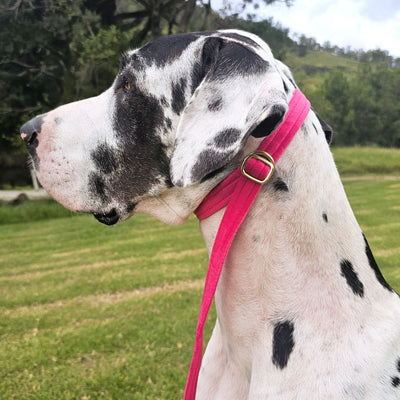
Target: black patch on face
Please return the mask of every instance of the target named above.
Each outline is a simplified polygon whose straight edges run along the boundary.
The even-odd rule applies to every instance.
[[[322,215],[323,219],[326,223],[328,222],[328,218],[327,213],[324,212]]]
[[[175,113],[179,115],[181,113],[185,106],[185,90],[187,82],[185,78],[181,78],[178,83],[173,83],[172,86],[172,108]]]
[[[99,173],[93,172],[89,174],[89,191],[94,194],[96,198],[100,199],[103,204],[109,202],[109,198],[107,194],[106,193],[106,187],[105,182],[103,178]]]
[[[222,97],[220,96],[218,97],[217,97],[208,103],[208,110],[214,112],[220,111],[222,108],[223,103],[222,102]]]
[[[116,155],[114,150],[109,146],[105,143],[98,146],[91,154],[91,158],[99,171],[105,174],[110,174],[118,168],[118,163]]]
[[[265,137],[272,133],[279,124],[283,119],[285,112],[284,108],[277,105],[272,106],[271,114],[256,127],[251,133],[252,136],[256,138]]]
[[[362,297],[364,296],[364,287],[363,283],[359,280],[357,273],[354,271],[353,264],[348,260],[342,260],[340,266],[341,264],[341,275],[345,278],[347,283],[352,290],[354,294],[359,296]]]
[[[191,33],[189,34],[180,34],[160,37],[148,43],[137,52],[147,64],[150,65],[154,63],[157,67],[162,67],[170,63],[179,58],[184,50],[193,42],[199,38],[199,35]]]
[[[114,172],[107,176],[105,193],[127,207],[139,196],[148,193],[149,189],[156,184],[162,185],[170,180],[169,175],[169,165],[164,146],[161,140],[160,136],[168,122],[165,117],[160,100],[142,90],[138,85],[132,71],[123,71],[115,84],[115,111],[113,117],[113,124],[118,142],[118,156],[119,166]],[[129,79],[131,86],[130,91],[124,91],[123,79]]]
[[[221,170],[224,165],[226,164],[228,157],[226,153],[222,153],[209,149],[210,150],[205,150],[199,155],[196,163],[193,167],[191,173],[192,181],[195,182],[202,180],[205,176],[209,177],[209,175],[217,170]]]
[[[370,267],[372,268],[378,281],[383,287],[391,292],[393,292],[393,290],[389,284],[387,282],[383,276],[377,264],[370,248],[367,240],[364,234],[363,235],[363,236],[365,244],[365,248],[366,254],[368,258]]]
[[[290,355],[293,350],[295,344],[293,335],[294,331],[294,326],[293,322],[289,321],[284,321],[276,324],[274,328],[273,337],[273,349],[272,360],[273,364],[281,369],[286,368]]]
[[[398,377],[392,377],[392,386],[396,388],[400,386],[400,378]]]
[[[275,191],[289,192],[289,189],[286,183],[279,177],[273,182],[273,184]]]
[[[218,133],[214,140],[215,145],[220,148],[224,148],[229,147],[237,142],[240,138],[241,131],[235,128],[228,128]]]

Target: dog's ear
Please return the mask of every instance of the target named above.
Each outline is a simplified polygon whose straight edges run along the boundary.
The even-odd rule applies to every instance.
[[[196,88],[181,116],[176,135],[174,151],[172,155],[170,168],[172,183],[177,186],[188,186],[203,180],[228,164],[238,152],[250,134],[256,137],[263,137],[271,133],[282,120],[288,108],[282,80],[274,66],[264,59],[250,46],[217,37],[205,38],[200,59],[195,67]]]

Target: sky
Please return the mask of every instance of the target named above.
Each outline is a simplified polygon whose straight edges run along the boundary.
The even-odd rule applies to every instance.
[[[349,46],[354,49],[372,50],[378,48],[388,51],[392,56],[400,57],[400,0],[293,0],[293,5],[289,8],[282,2],[277,2],[267,7],[263,1],[259,0],[260,8],[255,11],[252,5],[247,6],[244,16],[248,13],[256,13],[260,19],[266,19],[272,17],[275,22],[279,22],[283,27],[290,29],[290,35],[297,34],[315,38],[320,45],[327,41],[334,45],[345,47]],[[231,4],[233,10],[239,1],[211,0],[212,9],[218,10],[224,2]]]

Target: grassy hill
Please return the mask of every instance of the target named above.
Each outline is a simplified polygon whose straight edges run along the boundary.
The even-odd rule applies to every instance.
[[[113,227],[102,226],[92,216],[72,214],[59,205],[40,202],[40,208],[51,208],[45,220],[31,220],[29,216],[37,217],[34,206],[18,217],[19,207],[26,208],[26,203],[18,207],[4,206],[4,213],[0,212],[0,346],[0,399],[62,400],[91,399],[113,400],[144,399],[150,400],[182,398],[193,345],[195,329],[208,256],[195,217],[180,227],[168,226],[144,215],[136,215],[131,220]],[[342,174],[353,175],[351,179],[344,179],[344,185],[351,204],[386,279],[396,290],[400,290],[399,249],[400,221],[399,150],[384,152],[380,149],[348,149],[334,148],[334,154]],[[375,165],[374,173],[385,170],[388,175],[364,176],[364,166]],[[216,320],[213,308],[205,329],[206,341]],[[55,208],[59,208],[60,213],[56,219]]]

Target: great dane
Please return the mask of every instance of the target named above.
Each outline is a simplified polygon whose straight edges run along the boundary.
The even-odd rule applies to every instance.
[[[278,162],[272,178],[262,189],[235,238],[225,263],[215,297],[217,321],[203,360],[196,399],[245,399],[260,400],[323,399],[400,400],[400,299],[382,276],[347,200],[327,142],[331,133],[311,109],[294,139]],[[92,214],[101,222],[112,225],[140,212],[149,214],[168,224],[182,224],[198,206],[207,193],[235,169],[246,154],[256,149],[265,136],[269,135],[284,117],[296,85],[287,67],[274,58],[268,46],[257,36],[242,31],[227,30],[162,37],[123,55],[117,77],[111,87],[99,96],[61,106],[26,123],[21,129],[40,182],[56,200],[71,210]],[[223,214],[222,210],[200,222],[200,227],[210,253]]]

